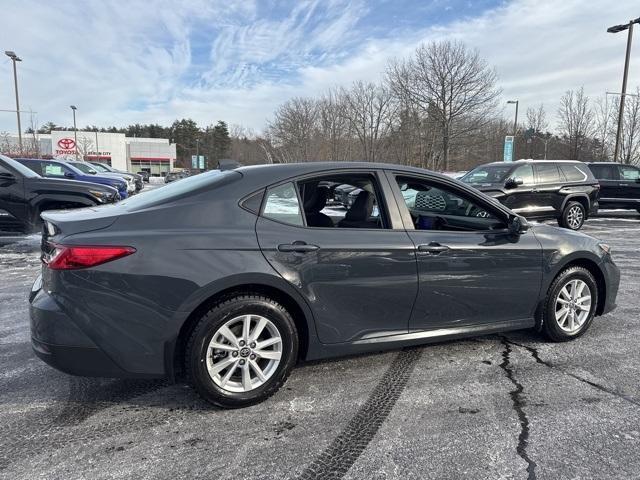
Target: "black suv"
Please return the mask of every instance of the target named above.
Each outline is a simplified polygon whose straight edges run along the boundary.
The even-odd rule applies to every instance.
[[[612,162],[594,162],[588,164],[596,179],[598,179],[601,185],[600,196],[600,208],[623,209],[630,209],[637,210],[640,214],[640,169],[636,166],[620,164]]]
[[[17,220],[22,230],[28,232],[38,229],[41,222],[40,213],[47,210],[63,209],[85,207],[114,202],[120,199],[118,191],[112,187],[93,183],[62,179],[44,178],[20,163],[8,157],[0,155],[0,210],[4,210]]]
[[[520,160],[512,163],[499,162],[482,165],[470,171],[461,178],[462,181],[493,197],[515,212],[528,218],[542,220],[556,218],[560,226],[574,230],[580,229],[587,218],[597,212],[600,185],[585,163],[576,161],[554,160]]]

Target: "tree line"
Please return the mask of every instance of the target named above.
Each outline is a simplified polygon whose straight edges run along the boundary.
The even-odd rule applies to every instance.
[[[169,127],[156,124],[136,124],[125,127],[84,127],[89,131],[123,133],[130,137],[167,138],[177,146],[178,166],[189,167],[192,154],[206,155],[210,167],[219,159],[230,158],[246,164],[322,161],[362,161],[396,163],[438,170],[466,170],[482,163],[502,160],[505,135],[515,135],[515,158],[593,160],[612,160],[616,133],[619,97],[606,95],[591,100],[582,87],[568,90],[562,95],[554,118],[550,119],[543,104],[528,108],[514,129],[513,121],[505,119],[504,103],[497,73],[478,52],[457,41],[440,41],[420,45],[409,58],[391,60],[379,82],[358,81],[347,87],[335,87],[318,96],[292,98],[277,107],[263,132],[259,134],[238,125],[229,126],[223,121],[201,127],[192,119],[175,120]],[[619,159],[625,163],[640,163],[640,87],[626,99]],[[48,133],[54,129],[73,130],[49,122],[33,132]]]
[[[317,97],[300,97],[289,100],[278,107],[266,130],[267,160],[274,162],[325,160],[363,160],[405,164],[437,170],[465,170],[482,163],[502,160],[505,135],[514,135],[514,122],[505,119],[500,103],[502,96],[496,71],[474,50],[457,41],[443,41],[420,45],[409,59],[391,60],[380,82],[355,82],[350,88],[336,87]],[[591,100],[581,88],[566,91],[561,97],[555,119],[556,128],[550,129],[544,104],[529,108],[515,127],[516,158],[593,160],[613,160],[619,98],[607,95]],[[630,96],[625,105],[620,161],[631,163],[640,163],[640,88],[635,96]]]

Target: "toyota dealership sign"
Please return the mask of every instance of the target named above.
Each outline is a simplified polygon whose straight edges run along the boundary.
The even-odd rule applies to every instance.
[[[76,143],[73,138],[62,138],[57,141],[56,146],[57,144],[57,149],[55,149],[55,155],[75,155],[76,151]]]

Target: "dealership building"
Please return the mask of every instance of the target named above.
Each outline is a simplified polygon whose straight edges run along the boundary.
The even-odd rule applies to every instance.
[[[91,161],[98,161],[106,163],[117,169],[135,172],[147,171],[151,176],[164,176],[173,169],[176,158],[176,144],[169,143],[169,139],[128,137],[121,133],[92,132],[88,131],[53,131],[49,134],[23,134],[23,151],[28,152],[28,156],[37,156],[43,158],[72,159],[76,158]],[[0,141],[0,151],[9,155],[18,155],[18,140],[17,135],[5,135]]]

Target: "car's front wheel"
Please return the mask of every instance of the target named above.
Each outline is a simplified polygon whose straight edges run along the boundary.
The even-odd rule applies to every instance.
[[[204,399],[216,405],[229,408],[245,407],[262,401],[277,391],[285,382],[296,361],[299,343],[294,321],[285,308],[270,298],[258,295],[246,294],[228,299],[218,304],[202,317],[195,327],[187,343],[185,363],[188,377],[195,388]]]
[[[596,280],[586,268],[576,266],[568,268],[560,273],[549,288],[544,307],[543,316],[543,328],[546,335],[551,340],[560,342],[574,339],[582,335],[589,327],[594,317],[598,300],[598,292]]]
[[[558,220],[559,226],[573,230],[579,230],[584,224],[586,214],[584,206],[578,202],[570,201],[565,207],[560,218]]]

